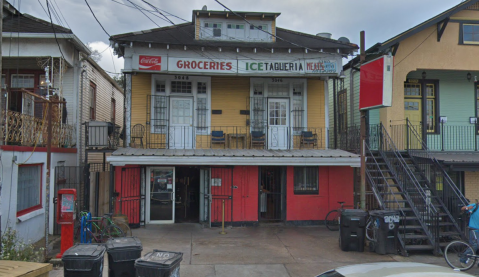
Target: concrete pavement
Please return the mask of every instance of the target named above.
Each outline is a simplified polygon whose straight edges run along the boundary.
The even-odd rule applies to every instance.
[[[183,260],[180,267],[180,273],[182,277],[239,276],[246,276],[250,277],[259,276],[314,276],[332,268],[345,265],[370,262],[402,261],[430,263],[447,266],[443,257],[436,257],[429,253],[412,255],[408,258],[397,255],[380,255],[368,252],[343,252],[338,247],[338,232],[331,232],[323,226],[303,227],[295,227],[272,225],[267,225],[259,227],[246,227],[227,229],[227,235],[220,235],[218,228],[204,228],[198,224],[173,224],[171,225],[149,225],[145,228],[134,229],[132,234],[141,240],[143,245],[143,255],[155,249],[183,252]],[[51,277],[58,277],[63,276],[63,267],[49,273]],[[479,276],[479,269],[475,267],[467,273]],[[103,276],[107,276],[107,266],[106,264]]]

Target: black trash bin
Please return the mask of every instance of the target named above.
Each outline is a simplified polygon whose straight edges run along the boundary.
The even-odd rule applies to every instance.
[[[138,238],[134,237],[121,237],[119,238],[113,238],[109,239],[106,243],[106,248],[108,256],[109,277],[136,277],[135,260],[141,257],[141,251],[143,250],[141,242]]]
[[[358,209],[349,209],[343,211],[340,218],[340,246],[341,250],[346,251],[355,251],[362,252],[364,251],[365,229],[366,221],[368,214],[366,211]]]
[[[373,223],[372,226],[376,233],[375,237],[376,241],[370,241],[370,250],[375,252],[379,254],[397,254],[397,236],[400,218],[400,214],[398,210],[378,210],[376,211],[370,211],[369,213],[372,218]]]
[[[180,277],[180,263],[182,260],[183,253],[177,252],[165,251],[159,250],[155,250],[152,252],[148,253],[135,261],[135,266],[137,273],[137,277]]]
[[[103,272],[104,254],[106,249],[105,246],[97,244],[77,244],[65,251],[62,257],[62,260],[64,264],[64,277],[101,277]]]

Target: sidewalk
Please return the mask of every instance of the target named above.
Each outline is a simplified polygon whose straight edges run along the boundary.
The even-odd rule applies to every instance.
[[[220,235],[218,228],[203,228],[198,224],[173,224],[171,225],[149,225],[145,228],[134,229],[132,234],[142,241],[144,254],[155,249],[175,251],[184,253],[180,271],[182,277],[193,276],[197,277],[216,276],[278,276],[313,276],[335,267],[352,264],[372,262],[398,261],[403,262],[421,262],[447,266],[443,257],[436,257],[429,253],[407,257],[396,255],[380,255],[368,252],[344,252],[339,249],[338,242],[338,232],[331,232],[323,226],[305,227],[267,226],[226,229],[227,235]],[[63,268],[51,272],[49,277],[58,277],[63,276]],[[466,273],[479,275],[479,269],[475,267]],[[107,276],[107,265],[102,276]]]

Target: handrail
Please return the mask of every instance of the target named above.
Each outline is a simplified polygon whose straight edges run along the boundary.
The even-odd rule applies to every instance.
[[[450,183],[448,184],[454,184],[453,180],[450,177],[434,156],[430,155],[430,151],[425,142],[419,136],[419,135],[415,129],[415,128],[410,127],[410,123],[409,119],[406,119],[407,129],[409,133],[409,129],[410,130],[417,140],[421,143],[422,149],[420,150],[416,149],[416,150],[411,149],[408,144],[407,149],[407,151],[410,152],[414,153],[418,153],[422,150],[425,155],[426,158],[432,160],[436,166],[437,169],[439,169],[443,176],[443,181],[446,180]],[[455,185],[451,187],[454,193],[455,192],[456,196],[462,201],[462,204],[467,205],[469,204],[465,197]]]
[[[405,217],[406,215],[401,206],[394,192],[390,186],[388,181],[384,175],[376,159],[373,155],[370,155],[371,159],[372,159],[373,163],[368,163],[366,166],[366,175],[371,183],[371,187],[382,210],[383,209],[389,208],[390,205],[386,205],[382,196],[379,194],[377,186],[378,186],[374,180],[369,168],[370,165],[373,165],[378,171],[380,175],[377,177],[382,177],[382,180],[387,187],[388,190],[394,198],[395,203],[396,205],[395,209],[399,209],[402,217]],[[404,239],[406,238],[400,236],[399,242],[400,242],[402,249],[405,249],[405,244]],[[366,154],[371,152],[369,145],[366,142]],[[404,225],[405,220],[402,221],[403,225]]]
[[[389,168],[393,170],[405,195],[408,195],[413,205],[410,205],[414,212],[418,218],[422,228],[428,237],[435,250],[438,251],[438,242],[439,214],[435,206],[428,199],[426,193],[413,173],[404,160],[404,159],[385,128],[381,122],[380,127],[380,133],[381,137],[378,149],[380,153],[383,157]],[[407,189],[412,187],[420,195],[415,197],[411,196]],[[398,164],[392,165],[390,159],[396,160]],[[418,207],[422,207],[420,212]]]

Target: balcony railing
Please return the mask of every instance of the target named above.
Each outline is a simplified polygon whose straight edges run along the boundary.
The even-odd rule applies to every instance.
[[[99,121],[91,121],[83,123],[85,127],[85,144],[88,149],[98,149],[102,150],[109,149],[117,149],[122,143],[120,137],[120,126],[109,122]]]
[[[302,128],[281,127],[275,126],[260,128],[256,130],[248,126],[210,126],[206,127],[192,126],[156,126],[137,124],[131,128],[130,137],[130,146],[135,147],[153,149],[279,149],[326,149],[325,136],[326,133],[325,128],[316,128],[312,127]]]
[[[6,145],[33,146],[46,146],[47,142],[47,121],[30,115],[12,111],[2,111],[1,115],[4,119],[4,124],[1,126],[0,139],[2,139]],[[59,122],[52,122],[52,147],[64,147],[68,148],[76,145],[76,131],[74,125],[63,124]]]

